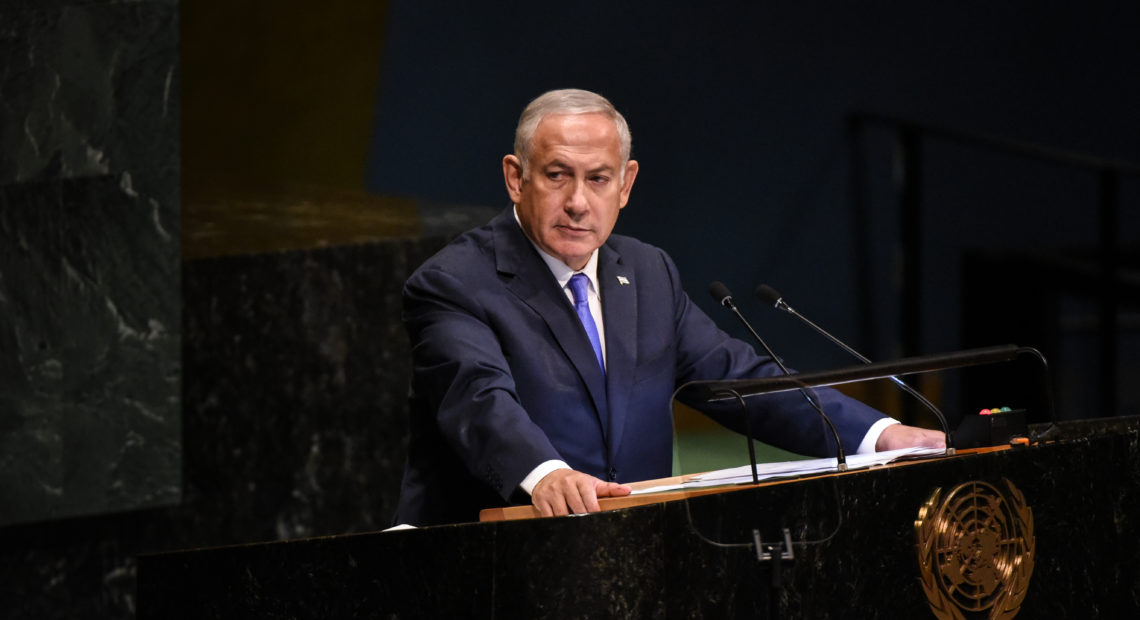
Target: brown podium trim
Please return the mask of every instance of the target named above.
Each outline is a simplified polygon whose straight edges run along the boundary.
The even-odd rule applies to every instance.
[[[997,446],[959,450],[955,456],[936,456],[920,459],[904,460],[864,469],[808,475],[762,482],[758,484],[741,484],[670,491],[640,495],[606,498],[599,498],[601,512],[680,500],[705,495],[732,492],[768,486],[786,484],[803,480],[844,475],[878,469],[901,467],[914,464],[930,462],[970,455],[981,454],[1012,449],[1009,445]],[[483,509],[480,513],[480,521],[502,521],[541,518],[543,517],[533,505],[521,505],[508,507]],[[658,486],[679,484],[687,481],[697,474],[689,474],[673,477],[628,483],[634,490]]]

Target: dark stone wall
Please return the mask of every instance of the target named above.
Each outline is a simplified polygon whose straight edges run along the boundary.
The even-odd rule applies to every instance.
[[[180,499],[179,153],[178,10],[175,1],[126,3],[105,2],[8,2],[0,10],[0,342],[0,525],[174,504]]]
[[[178,5],[173,1],[14,1],[0,2],[0,616],[7,618],[131,617],[134,611],[134,553],[151,541],[168,540],[169,528],[158,528],[152,517],[182,500],[179,108]]]
[[[130,618],[135,616],[137,557],[168,550],[376,530],[389,525],[404,460],[408,344],[400,322],[400,290],[407,275],[457,231],[476,225],[498,210],[420,204],[408,199],[366,199],[348,190],[307,188],[299,196],[211,194],[216,202],[183,211],[180,163],[180,4],[173,1],[1,1],[0,6],[0,618]]]
[[[394,507],[404,455],[407,340],[399,320],[400,287],[409,272],[445,241],[443,236],[180,261],[179,4],[172,2],[7,2],[0,5],[0,506],[0,618],[133,618],[137,557],[156,551],[386,528]],[[433,230],[426,218],[403,235]],[[355,203],[334,211],[341,226]],[[359,221],[357,229],[371,234],[377,226]]]
[[[395,506],[405,451],[408,341],[399,319],[400,291],[409,272],[445,243],[443,236],[307,250],[186,261],[182,269],[183,418],[183,497],[178,506],[0,528],[0,616],[7,618],[134,618],[138,556],[170,550],[370,531],[388,527]]]
[[[409,273],[443,244],[443,237],[420,240],[401,240],[314,250],[188,261],[184,269],[184,321],[186,488],[184,509],[195,520],[198,533],[212,544],[249,542],[381,529],[390,526],[405,455],[409,344],[400,320],[401,289]]]

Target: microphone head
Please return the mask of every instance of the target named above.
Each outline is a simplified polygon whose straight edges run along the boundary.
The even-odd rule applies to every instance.
[[[772,304],[773,306],[777,306],[782,298],[782,295],[772,287],[766,284],[760,284],[755,290],[755,296],[760,302]]]
[[[710,294],[717,303],[723,305],[727,305],[732,302],[732,294],[726,285],[719,281],[714,281],[710,283],[708,290]]]

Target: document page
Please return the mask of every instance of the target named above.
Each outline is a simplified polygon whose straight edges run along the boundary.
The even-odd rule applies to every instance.
[[[684,483],[658,486],[633,490],[633,495],[725,485],[752,483],[752,472],[750,464],[691,476]],[[769,463],[759,463],[755,466],[759,481],[837,471],[837,458],[825,458]],[[900,460],[944,455],[945,450],[940,448],[926,448],[916,447],[896,450],[846,456],[846,462],[849,470],[861,469],[881,465]]]

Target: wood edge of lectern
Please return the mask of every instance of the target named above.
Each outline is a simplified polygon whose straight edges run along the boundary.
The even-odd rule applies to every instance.
[[[774,480],[764,481],[757,484],[739,484],[668,491],[639,495],[617,497],[599,498],[599,504],[602,512],[673,501],[706,495],[724,493],[775,485],[786,484],[811,479],[845,475],[879,469],[899,467],[970,455],[1010,450],[1012,446],[1006,445],[994,446],[959,450],[956,455],[897,461],[880,466],[843,472],[832,472]],[[488,522],[543,518],[540,513],[532,504],[484,509],[480,512],[480,522]],[[673,485],[686,482],[696,474],[688,474],[680,476],[628,483],[634,490],[658,486]]]

